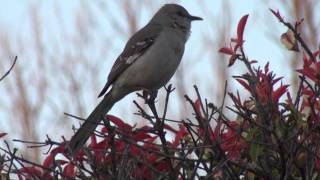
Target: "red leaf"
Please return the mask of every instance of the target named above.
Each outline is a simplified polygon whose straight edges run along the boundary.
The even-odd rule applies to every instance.
[[[63,175],[67,176],[68,177],[75,177],[76,173],[75,172],[75,166],[71,163],[70,163],[66,165],[63,170]]]
[[[318,55],[320,54],[320,50],[319,50],[313,53],[313,61],[315,61],[316,60]]]
[[[68,161],[62,160],[56,160],[56,163],[60,165],[64,165],[64,164],[68,163]]]
[[[200,99],[197,99],[194,104],[196,113],[199,115],[201,115],[201,104]]]
[[[315,167],[319,172],[320,168],[320,158],[317,157],[315,161]]]
[[[24,167],[20,169],[19,169],[17,173],[18,174],[25,174],[35,176],[40,178],[42,175],[42,171],[39,169],[35,167]]]
[[[246,152],[248,145],[242,138],[238,131],[240,127],[241,128],[247,128],[245,124],[241,125],[237,122],[235,121],[230,121],[232,122],[228,122],[227,128],[222,132],[220,133],[223,133],[221,137],[221,148],[224,152],[228,158],[233,160],[240,159],[242,152]]]
[[[65,151],[65,147],[66,146],[62,145],[60,146],[59,146],[51,150],[50,154],[47,156],[43,163],[43,166],[49,168],[47,167],[51,167],[55,159],[56,154],[60,153],[64,153]]]
[[[85,159],[87,158],[83,157],[87,155],[87,152],[86,154],[83,148],[81,149],[80,150],[76,156],[75,159],[76,161],[80,161],[87,160]]]
[[[279,80],[283,79],[283,77],[278,77],[280,78],[277,78],[273,80],[272,81],[272,85],[276,84]]]
[[[231,49],[226,47],[224,47],[220,49],[219,52],[222,53],[230,55],[233,55],[234,53],[235,52]]]
[[[250,64],[254,64],[258,62],[257,60],[253,60],[249,62]]]
[[[163,172],[169,171],[170,164],[168,163],[170,162],[165,161],[160,163],[159,163],[156,168],[157,168],[158,171]]]
[[[308,97],[313,97],[316,95],[313,93],[316,93],[312,90],[307,86],[308,87],[303,87],[302,90],[302,94],[305,95],[310,96]]]
[[[117,152],[121,152],[122,151],[127,147],[127,143],[123,141],[117,141],[116,140],[115,145]]]
[[[153,136],[155,137],[152,137],[146,140],[146,143],[143,144],[143,146],[145,149],[149,149],[155,151],[155,152],[159,151],[159,147],[154,144],[153,144],[156,139],[157,139],[157,136]]]
[[[228,67],[231,67],[235,62],[238,58],[238,55],[237,54],[233,54],[229,59],[229,62]]]
[[[132,126],[128,124],[123,122],[124,121],[119,118],[115,116],[111,115],[107,115],[107,119],[111,121],[112,122],[122,130],[132,131],[130,130],[132,130]]]
[[[140,128],[139,127],[138,131],[151,132],[154,130],[152,127],[146,126],[144,126]]]
[[[151,164],[155,163],[158,159],[159,157],[153,154],[149,156],[147,160],[147,162],[149,162]]]
[[[51,153],[46,157],[46,158],[43,163],[43,166],[47,168],[51,167],[51,166],[53,163],[55,155]]]
[[[65,148],[64,144],[61,145],[53,149],[50,153],[54,155],[58,154],[59,153],[64,153],[65,152]]]
[[[306,76],[312,80],[315,81],[317,81],[317,77],[314,75],[316,74],[314,70],[313,69],[306,67],[308,68],[301,69],[296,71]]]
[[[180,142],[181,139],[188,135],[188,133],[185,127],[186,126],[184,126],[181,124],[179,124],[179,130],[177,134],[176,135],[173,145],[173,147],[177,147]]]
[[[90,138],[91,142],[90,145],[95,146],[97,143],[96,135],[94,133],[93,136],[92,134]]]
[[[135,155],[133,156],[137,156],[141,154],[141,149],[135,146],[136,145],[131,145],[130,148],[130,154]]]
[[[248,16],[250,15],[248,14],[244,16],[240,19],[240,20],[238,24],[237,31],[237,44],[240,46],[242,46],[243,42],[243,35],[244,31]]]
[[[49,171],[47,172],[46,173],[42,175],[41,179],[50,180],[55,180],[56,178],[55,179],[53,175],[52,174],[54,173],[50,174],[50,171]]]
[[[285,86],[280,86],[278,89],[273,92],[272,93],[272,101],[274,102],[278,102],[279,98],[286,92],[287,92],[287,89],[288,85],[283,85]]]
[[[7,135],[7,133],[0,133],[0,138],[1,138]]]
[[[107,149],[108,145],[109,145],[108,140],[109,139],[105,139],[100,142],[95,144],[90,144],[90,146],[89,146],[92,150],[97,151],[99,151]]]
[[[283,21],[283,19],[280,14],[279,10],[278,9],[275,13],[275,11],[271,9],[269,10],[277,17],[279,21]]]
[[[313,62],[313,60],[309,60],[305,52],[303,52],[303,60],[304,64],[303,67],[306,68],[310,66]]]
[[[167,124],[164,124],[164,128],[174,133],[178,133],[179,132]]]
[[[152,136],[154,137],[151,137],[146,140],[147,144],[152,143],[157,139],[157,136]]]
[[[135,141],[139,141],[147,139],[151,137],[150,135],[145,132],[141,131],[140,131],[136,133],[135,133],[133,138]]]
[[[251,88],[250,87],[244,80],[240,79],[236,79],[242,86],[250,92],[251,92]]]

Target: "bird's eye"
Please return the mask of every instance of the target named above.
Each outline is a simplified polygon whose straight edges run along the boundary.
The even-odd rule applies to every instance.
[[[178,12],[177,14],[182,17],[186,17],[186,16],[183,12],[179,11]]]

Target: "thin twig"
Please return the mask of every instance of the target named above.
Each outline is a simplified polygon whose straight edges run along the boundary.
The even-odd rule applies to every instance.
[[[7,76],[8,76],[11,71],[15,65],[17,60],[17,56],[15,56],[14,60],[11,66],[7,72],[0,78],[0,82],[1,81]]]

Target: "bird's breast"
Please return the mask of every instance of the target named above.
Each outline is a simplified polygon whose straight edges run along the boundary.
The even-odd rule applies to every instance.
[[[155,41],[153,45],[141,56],[131,65],[127,68],[120,79],[126,79],[121,84],[124,86],[135,86],[140,88],[138,89],[157,89],[165,85],[171,78],[174,74],[177,68],[181,61],[184,50],[184,41],[178,36],[171,33],[162,32]]]

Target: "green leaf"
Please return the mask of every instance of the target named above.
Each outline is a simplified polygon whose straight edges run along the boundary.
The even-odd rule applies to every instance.
[[[249,154],[253,162],[256,162],[258,157],[262,152],[263,148],[259,143],[259,141],[260,143],[262,138],[261,133],[261,131],[256,127],[252,127],[254,128],[251,128],[248,134],[248,140],[254,142],[250,142],[250,149]]]

